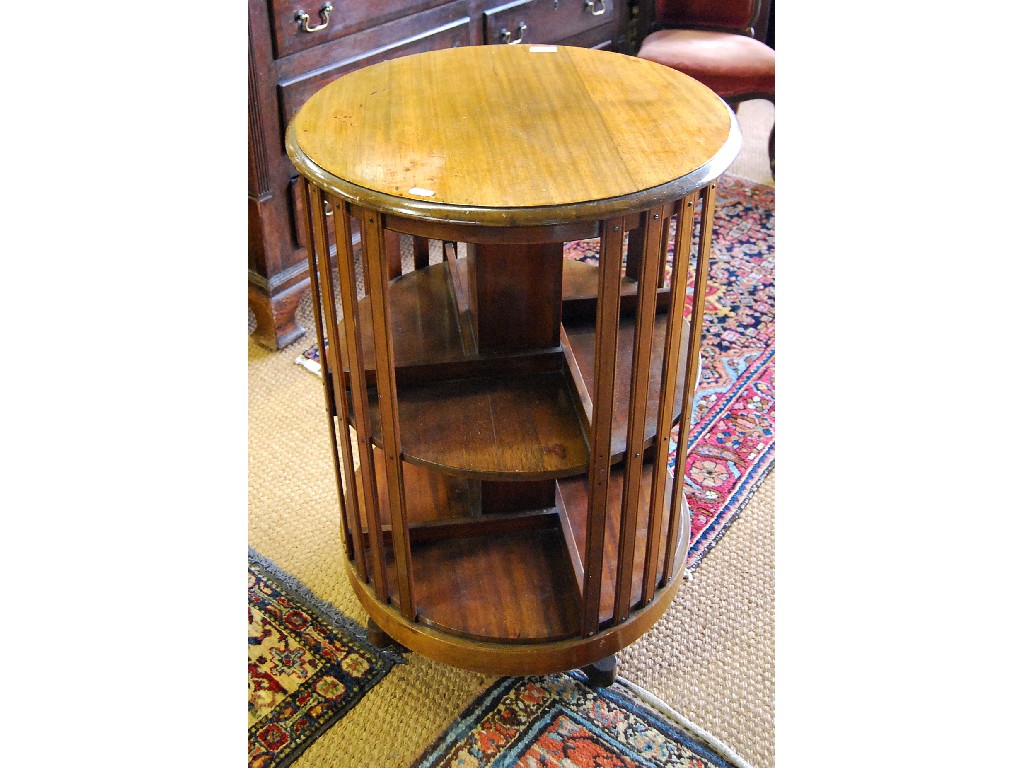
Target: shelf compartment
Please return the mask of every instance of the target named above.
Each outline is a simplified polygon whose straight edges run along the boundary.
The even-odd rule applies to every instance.
[[[602,584],[598,626],[602,628],[612,625],[618,562],[620,514],[623,482],[623,470],[621,465],[611,471],[610,477],[602,565]],[[649,462],[643,466],[631,582],[630,611],[640,607],[648,531],[653,465]],[[587,511],[588,497],[585,477],[558,480],[559,503],[563,506],[573,541],[580,555],[584,556],[587,549]],[[665,546],[669,525],[669,516],[673,478],[669,476],[663,501],[665,511],[662,517],[662,529],[656,554],[657,561],[656,584],[661,584],[664,578]],[[689,538],[689,513],[684,496],[681,511],[680,541],[675,544],[684,552]],[[680,564],[683,558],[676,556],[675,563]]]
[[[498,514],[482,513],[479,507],[479,483],[440,474],[405,463],[404,471],[417,622],[468,639],[519,643],[550,642],[579,635],[583,582],[581,557],[587,549],[587,493],[585,476],[557,480],[557,506],[550,508]],[[599,622],[601,630],[612,625],[617,573],[623,471],[621,466],[611,471],[601,573],[602,583]],[[640,609],[648,530],[653,465],[648,463],[643,467],[630,595],[630,610]],[[390,517],[381,475],[379,485],[387,570],[393,600],[397,600],[397,574],[390,534]],[[672,477],[666,483],[660,543],[656,553],[656,584],[663,582]],[[689,539],[689,513],[684,496],[675,563],[682,564]]]
[[[408,462],[449,474],[486,480],[540,480],[569,476],[586,472],[589,457],[586,433],[579,414],[578,396],[574,385],[563,371],[536,374],[474,378],[412,386],[399,387],[398,402],[403,458]],[[374,443],[381,446],[379,412],[374,402],[371,408]]]
[[[615,389],[612,430],[612,463],[617,464],[622,461],[625,449],[630,389],[632,348],[635,331],[635,320],[631,316],[620,319],[617,343]],[[563,326],[564,336],[568,343],[563,345],[570,368],[575,367],[581,381],[574,381],[574,386],[578,388],[577,397],[583,404],[591,403],[594,386],[594,356],[595,328],[587,322]],[[647,404],[645,416],[644,447],[649,448],[655,436],[659,402],[667,320],[666,315],[658,314],[655,319]],[[686,346],[680,348],[672,420],[673,424],[679,423],[687,366]],[[685,339],[689,331],[689,324],[684,321],[682,334]],[[588,422],[592,415],[584,404],[583,411]]]
[[[513,373],[531,374],[560,370],[563,366],[563,353],[558,347],[504,351],[500,354],[481,354],[466,347],[466,336],[472,337],[472,317],[468,308],[458,306],[467,299],[459,299],[458,294],[468,283],[466,259],[458,259],[454,283],[449,262],[436,264],[403,275],[391,281],[388,288],[396,382],[398,386]],[[365,298],[358,302],[360,331],[368,387],[376,387],[375,355],[369,301]],[[346,385],[350,374],[347,367],[345,373]]]
[[[593,322],[596,315],[599,270],[597,265],[573,260],[565,260],[563,267],[562,314],[563,323]],[[620,313],[622,317],[630,316],[635,313],[637,301],[637,280],[624,275],[620,281]],[[658,312],[667,311],[670,299],[670,287],[658,288],[656,303]]]
[[[538,529],[499,534],[491,532],[477,536],[415,542],[411,545],[412,571],[418,623],[467,639],[511,643],[542,643],[578,636],[581,622],[581,602],[576,579],[556,513],[536,517],[544,525]],[[388,556],[389,579],[396,578],[393,557]]]
[[[410,532],[410,540],[413,544],[427,542],[443,537],[462,538],[494,533],[510,533],[551,527],[555,524],[550,518],[557,515],[556,510],[544,508],[505,512],[496,512],[488,509],[481,490],[481,482],[438,473],[404,461],[403,474],[407,519]],[[380,449],[373,448],[374,462],[380,508],[380,518],[386,547],[391,547],[392,518],[386,491],[386,483]],[[368,546],[366,521],[362,519],[364,546]],[[357,474],[357,488],[362,500],[361,480]]]
[[[477,356],[468,354],[464,349],[459,325],[460,320],[447,263],[440,263],[399,276],[389,283],[388,291],[391,314],[394,359],[397,372],[400,368],[417,365],[441,365]],[[367,372],[373,372],[375,368],[374,343],[369,300],[365,297],[358,302],[361,338]]]

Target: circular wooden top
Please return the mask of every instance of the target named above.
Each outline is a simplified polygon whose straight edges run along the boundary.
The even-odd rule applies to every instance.
[[[718,176],[732,162],[740,146],[734,114],[712,91],[691,78],[659,64],[619,54],[570,46],[476,46],[435,51],[390,60],[346,75],[321,89],[299,110],[288,129],[286,141],[291,161],[307,176],[345,198],[387,212],[441,220],[497,225],[558,223],[639,209],[671,197],[678,197]]]

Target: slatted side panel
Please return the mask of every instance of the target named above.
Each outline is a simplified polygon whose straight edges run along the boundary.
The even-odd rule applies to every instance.
[[[371,439],[371,421],[365,362],[361,341],[360,320],[357,305],[357,287],[354,260],[351,250],[351,212],[349,204],[329,194],[327,200],[332,210],[335,224],[335,240],[339,245],[338,266],[341,313],[345,319],[337,341],[328,338],[328,346],[340,350],[332,359],[339,372],[344,370],[341,366],[347,362],[350,373],[351,401],[351,415],[357,434],[356,443],[359,462],[360,485],[362,490],[362,510],[370,546],[369,572],[378,599],[386,603],[390,595],[385,564],[385,550]],[[323,287],[332,286],[326,293],[325,315],[337,318],[337,300],[334,295],[333,284],[320,280]],[[339,353],[343,346],[344,361]]]
[[[386,476],[386,489],[391,517],[398,586],[399,608],[406,619],[415,621],[416,609],[413,597],[411,558],[401,457],[401,435],[398,414],[397,390],[394,371],[394,359],[388,286],[391,275],[387,237],[380,214],[372,211],[362,211],[364,269],[368,277],[369,293],[375,352],[376,378]]]
[[[586,548],[584,559],[582,635],[587,637],[597,632],[599,623],[610,466],[617,341],[619,321],[619,287],[626,224],[621,217],[602,222],[600,230],[599,275],[595,340],[593,412],[590,437],[590,462],[588,470],[588,507]]]
[[[331,282],[329,251],[324,250],[326,239],[323,218],[324,209],[322,197],[305,179],[300,177],[300,192],[307,201],[302,223],[305,233],[312,298],[312,306],[330,436],[336,484],[341,510],[341,531],[348,558],[355,561],[357,573],[365,582],[367,574],[358,509],[358,501],[352,467],[351,444],[348,438],[348,411],[342,369],[329,361],[327,349],[332,356],[340,352],[340,344],[327,344],[329,334],[337,335],[336,322],[330,330],[325,323],[321,307],[325,297],[321,282],[321,274],[326,274],[327,282]],[[339,456],[339,429],[342,437]],[[345,475],[344,485],[342,481],[342,471]]]
[[[657,586],[657,576],[660,559],[661,534],[665,510],[665,492],[667,481],[669,448],[678,369],[684,319],[684,309],[696,194],[691,194],[674,205],[677,224],[670,284],[670,298],[665,339],[655,442],[655,452],[652,476],[647,545],[645,551],[640,604],[645,605],[652,600]]]
[[[684,504],[683,491],[689,433],[700,361],[700,347],[714,217],[714,212],[717,183],[713,182],[699,191],[701,204],[699,241],[694,273],[694,284],[689,336],[687,342],[687,369],[680,421],[679,441],[669,523],[664,574],[666,580],[672,577],[677,567],[677,553],[680,548],[675,545],[682,535],[686,537],[682,547],[684,561],[689,538],[690,524],[688,510],[684,521],[682,514]],[[689,253],[688,242],[684,252]],[[677,248],[684,248],[681,242]],[[676,254],[683,255],[678,249]]]
[[[658,272],[661,264],[666,217],[671,215],[671,206],[659,206],[643,214],[640,230],[643,234],[639,282],[637,288],[637,302],[628,412],[624,469],[624,481],[620,513],[619,538],[613,619],[614,625],[622,622],[630,612],[637,529],[641,521],[639,511],[642,488],[641,477],[643,468],[644,438],[654,331],[657,290],[659,281]]]

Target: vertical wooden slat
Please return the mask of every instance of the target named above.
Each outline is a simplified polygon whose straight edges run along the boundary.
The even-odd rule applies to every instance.
[[[343,375],[342,371],[328,363],[325,341],[327,332],[321,311],[322,302],[324,298],[320,282],[320,264],[326,262],[329,266],[329,250],[322,250],[319,259],[316,252],[317,244],[322,248],[327,244],[324,236],[323,205],[317,189],[316,207],[310,204],[311,195],[310,184],[304,177],[298,179],[300,197],[305,201],[302,219],[309,265],[312,306],[328,422],[337,490],[341,512],[341,529],[347,556],[350,560],[355,559],[357,571],[365,581],[365,560],[362,548],[353,543],[362,541],[361,525],[359,525],[358,502],[354,484],[346,474],[346,483],[342,484],[342,467],[339,453],[338,426],[335,421],[336,416],[347,439],[348,434],[347,415],[343,385],[339,387],[339,382]],[[347,442],[341,444],[347,470],[350,450],[345,452]],[[313,210],[317,211],[317,224],[313,223]],[[320,232],[314,239],[314,227]]]
[[[352,397],[351,406],[356,432],[356,437],[363,502],[371,553],[370,568],[377,598],[386,603],[390,595],[386,572],[384,545],[371,439],[372,431],[366,381],[366,372],[361,340],[354,258],[351,252],[351,217],[349,205],[331,197],[336,219],[336,240],[339,248],[338,265],[342,310],[345,321],[343,325],[345,350],[349,366]],[[346,243],[347,254],[342,249],[342,243]]]
[[[349,519],[354,541],[358,543],[356,551],[357,572],[364,581],[368,581],[369,575],[364,543],[362,516],[360,512],[360,496],[356,480],[349,425],[352,410],[345,379],[345,369],[352,370],[343,335],[338,326],[338,306],[329,259],[324,259],[320,265],[321,272],[319,280],[323,297],[327,303],[321,306],[330,308],[331,316],[336,320],[332,326],[333,346],[338,350],[331,375],[339,413],[339,432],[338,437],[344,462],[344,478],[347,487],[352,489],[351,496],[353,502],[349,511]],[[343,243],[337,247],[337,258],[349,263],[353,261],[351,230],[346,227],[341,233],[345,239],[338,240],[339,228],[335,226],[335,243]],[[334,212],[332,219],[335,223],[345,217],[347,208],[342,202],[324,195],[324,199]],[[340,322],[343,329],[346,321],[343,316]]]
[[[405,618],[414,621],[416,614],[411,573],[411,556],[401,458],[401,441],[391,328],[390,308],[388,299],[389,265],[387,257],[387,236],[379,213],[369,211],[364,214],[364,268],[369,276],[370,289],[369,298],[373,322],[377,387],[386,475],[386,486],[391,517],[394,552],[397,569],[400,609]]]
[[[694,274],[694,284],[687,352],[687,371],[682,401],[675,473],[672,497],[670,525],[667,541],[664,580],[672,578],[676,565],[676,539],[680,536],[682,499],[690,428],[698,373],[700,365],[700,347],[712,232],[714,224],[714,209],[717,183],[713,183],[700,190],[701,208],[699,242]]]
[[[610,467],[617,341],[619,321],[619,292],[625,232],[623,217],[602,221],[599,260],[599,281],[595,333],[593,416],[590,433],[590,458],[588,472],[588,489],[587,532],[584,568],[582,635],[588,636],[597,632],[599,621]]]
[[[620,517],[619,542],[613,622],[620,623],[630,611],[632,583],[643,460],[643,450],[654,328],[658,278],[657,273],[661,262],[662,236],[664,232],[663,218],[671,214],[671,206],[660,206],[645,213],[642,226],[644,241],[640,267],[641,275],[638,290],[627,428],[624,476]]]
[[[670,287],[670,305],[667,318],[656,436],[656,448],[652,476],[647,544],[645,554],[641,599],[643,605],[653,600],[659,563],[659,548],[662,540],[661,531],[665,508],[664,496],[668,471],[667,467],[682,331],[684,324],[684,310],[689,260],[689,250],[692,234],[695,195],[691,194],[681,201],[676,217],[677,223]],[[667,247],[662,249],[663,254],[667,253]]]

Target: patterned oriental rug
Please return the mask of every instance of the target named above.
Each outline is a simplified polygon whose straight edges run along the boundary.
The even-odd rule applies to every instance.
[[[409,768],[499,768],[555,766],[571,768],[751,768],[739,756],[649,694],[621,679],[606,689],[590,689],[581,673],[573,672],[540,677],[500,678],[485,689],[423,752]],[[250,549],[249,556],[249,768],[276,768],[289,765],[320,735],[343,716],[402,659],[394,653],[369,646],[362,628],[317,598],[299,582]]]
[[[774,335],[774,188],[727,175],[719,179],[714,236],[706,296],[701,357],[702,366],[688,442],[685,492],[692,515],[691,538],[686,567],[691,570],[697,566],[740,513],[774,462]],[[569,242],[564,248],[564,257],[592,263],[597,262],[598,240]],[[316,374],[320,372],[316,345],[298,357],[296,362]],[[669,467],[675,472],[679,429],[673,430]],[[688,287],[687,313],[693,290],[692,279]]]
[[[318,600],[304,586],[250,549],[248,573],[248,595],[249,765],[253,768],[287,766],[312,742],[338,720],[390,671],[395,663],[404,663],[400,655],[370,645],[362,628],[329,605]]]
[[[412,768],[496,768],[503,766],[578,768],[636,768],[654,766],[661,768],[739,768],[746,765],[741,758],[654,699],[621,679],[606,689],[591,689],[580,672],[573,672],[540,677],[502,678],[479,696],[421,757]],[[659,713],[641,699],[660,704],[665,714]]]

